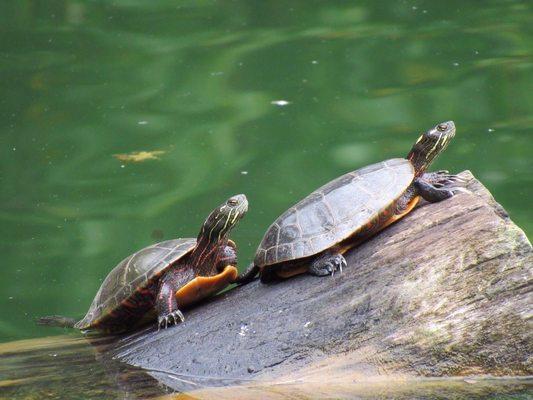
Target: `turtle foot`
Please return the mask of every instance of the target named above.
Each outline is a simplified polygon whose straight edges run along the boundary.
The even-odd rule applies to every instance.
[[[438,188],[442,187],[446,187],[454,184],[463,186],[465,185],[467,181],[465,179],[455,175],[447,175],[440,177],[438,180],[433,183],[434,186]]]
[[[460,192],[471,193],[461,183],[457,184],[447,184],[429,183],[425,180],[421,179],[415,179],[415,186],[422,197],[426,200],[430,202],[438,202],[452,197]]]
[[[440,171],[429,173],[424,174],[423,178],[427,182],[433,185],[434,187],[439,188],[447,187],[447,186],[455,184],[455,185],[464,186],[467,182],[467,180],[457,175],[451,174],[446,170],[440,170]]]
[[[161,329],[165,329],[173,325],[176,325],[181,322],[184,322],[184,317],[183,313],[179,310],[176,310],[172,312],[165,316],[160,316],[158,319],[158,331]]]
[[[438,174],[444,171],[438,171],[436,176],[432,181],[432,186],[438,190],[440,190],[448,192],[448,196],[451,197],[460,192],[469,193],[471,192],[464,187],[468,181],[460,176],[446,173]]]
[[[342,272],[343,267],[347,267],[347,263],[344,257],[341,254],[337,253],[335,254],[327,254],[320,257],[314,261],[311,265],[308,270],[309,273],[316,276],[321,276],[334,275],[336,271]]]
[[[459,193],[471,193],[469,190],[461,186],[445,186],[442,188],[437,190],[443,190],[441,191],[447,192],[448,197],[451,197]]]
[[[465,187],[468,181],[460,176],[451,174],[445,170],[423,174],[421,178],[416,178],[414,183],[420,195],[426,200],[430,202],[438,202],[449,198],[460,192],[470,193]]]

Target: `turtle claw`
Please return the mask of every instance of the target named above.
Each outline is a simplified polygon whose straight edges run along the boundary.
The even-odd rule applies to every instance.
[[[158,331],[162,329],[166,329],[172,325],[176,325],[181,322],[184,322],[184,317],[183,313],[179,310],[176,310],[172,312],[165,316],[160,316],[158,319]]]
[[[448,177],[444,177],[444,179],[440,179],[433,184],[434,187],[441,188],[456,183],[460,184],[464,184],[467,182],[464,179],[456,176],[450,176]]]
[[[468,180],[457,175],[451,174],[445,170],[429,173],[424,175],[425,181],[430,187],[426,188],[426,200],[432,201],[439,201],[454,196],[457,192],[471,193],[466,189],[464,187],[468,181]]]
[[[464,193],[471,194],[471,192],[467,189],[463,187],[459,186],[456,186],[452,187],[448,187],[436,188],[436,191],[443,193],[440,196],[444,198],[450,198],[454,196],[459,193]]]
[[[463,184],[467,182],[468,181],[464,178],[456,175],[450,175],[446,180],[450,182],[457,182]]]
[[[342,259],[339,265],[339,272],[342,273],[343,271],[343,266],[346,267],[347,267],[347,263],[345,258],[343,256]]]
[[[471,193],[472,192],[465,188],[460,186],[455,186],[457,187],[452,187],[448,188],[448,191],[452,192],[452,195],[454,195],[460,192],[464,193],[471,194]]]
[[[424,177],[427,182],[432,184],[435,186],[441,185],[441,186],[455,182],[466,183],[468,180],[460,176],[454,174],[450,174],[448,170],[440,170],[440,171],[424,174]]]
[[[439,176],[435,183],[442,183],[461,182],[465,182],[467,181],[463,178],[456,175],[441,175],[443,176]]]
[[[333,276],[337,270],[342,274],[342,268],[347,265],[344,257],[340,254],[327,254],[317,259],[313,262],[309,268],[309,273],[316,276],[325,276],[329,275]]]
[[[330,267],[327,269],[331,270],[331,272],[330,276],[332,276],[333,277],[337,269],[335,267],[332,263],[328,263],[328,267]]]

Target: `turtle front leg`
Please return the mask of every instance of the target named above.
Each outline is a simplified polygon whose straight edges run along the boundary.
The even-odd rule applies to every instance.
[[[433,203],[447,199],[453,196],[458,192],[469,192],[465,188],[461,186],[465,181],[461,178],[455,175],[448,174],[448,171],[441,171],[434,173],[427,173],[414,180],[414,185],[420,195],[426,200]]]
[[[311,264],[308,269],[309,274],[317,276],[322,276],[333,275],[337,271],[343,272],[342,271],[343,266],[347,266],[347,263],[343,255],[337,252],[327,252],[315,259]]]
[[[180,322],[184,321],[184,314],[179,310],[175,294],[178,289],[183,286],[194,278],[194,274],[191,269],[187,268],[186,270],[170,270],[161,278],[156,299],[156,308],[158,316],[158,329],[165,329],[172,325],[176,325]]]

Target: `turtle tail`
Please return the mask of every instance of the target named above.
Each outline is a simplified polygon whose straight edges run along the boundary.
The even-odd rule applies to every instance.
[[[66,317],[62,316],[55,315],[51,316],[47,316],[41,317],[36,319],[36,323],[39,325],[48,326],[60,327],[69,328],[73,328],[77,321],[76,319]]]
[[[242,285],[246,284],[252,281],[256,276],[259,272],[260,268],[253,263],[252,263],[245,271],[236,278],[235,283]]]

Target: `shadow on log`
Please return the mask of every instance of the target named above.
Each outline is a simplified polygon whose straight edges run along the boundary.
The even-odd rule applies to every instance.
[[[347,254],[348,268],[341,274],[323,278],[304,275],[270,285],[254,282],[227,292],[189,311],[183,325],[159,332],[150,329],[121,339],[110,354],[127,363],[147,369],[167,385],[180,390],[201,386],[222,385],[262,380],[273,381],[321,381],[326,377],[328,383],[388,375],[403,376],[444,376],[482,374],[503,375],[531,375],[531,331],[528,326],[532,301],[531,291],[533,254],[530,242],[485,188],[467,171],[460,174],[470,180],[467,186],[471,194],[461,193],[451,199],[435,204],[423,204],[405,218]]]

